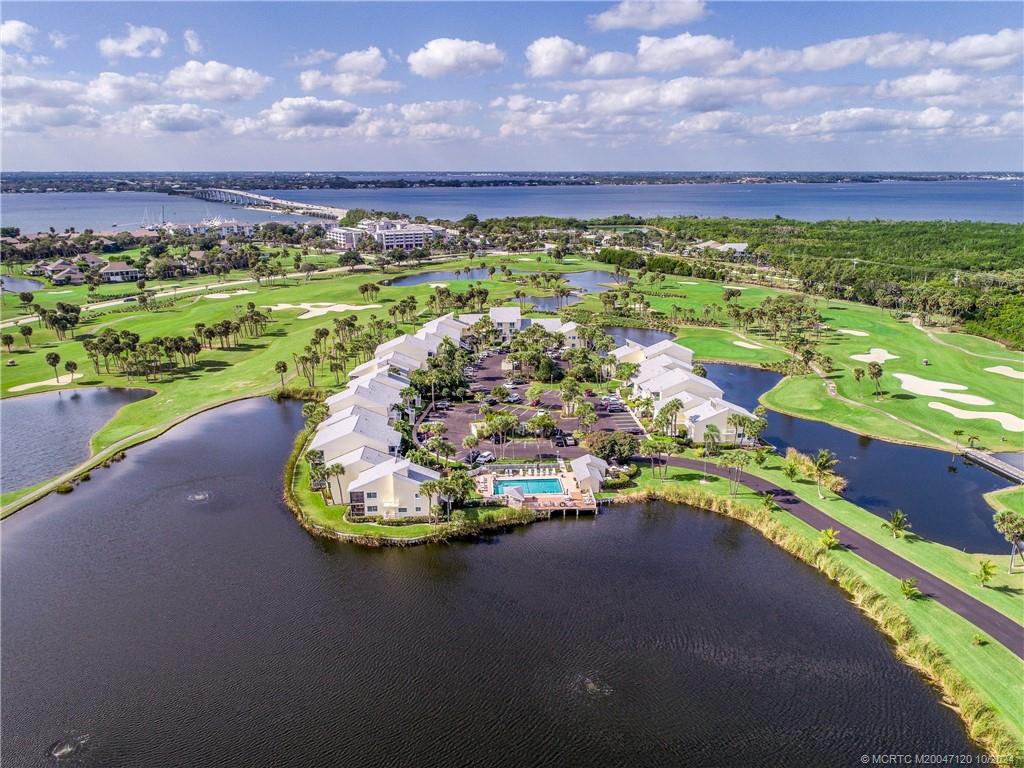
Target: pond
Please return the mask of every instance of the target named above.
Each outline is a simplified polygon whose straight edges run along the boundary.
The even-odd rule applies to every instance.
[[[526,301],[533,306],[534,310],[543,312],[556,313],[561,309],[583,301],[583,296],[572,295],[560,298],[553,296],[527,296]]]
[[[659,330],[640,328],[632,328],[616,326],[604,326],[604,332],[613,337],[617,346],[623,345],[628,340],[647,346],[666,340],[675,338],[675,334]]]
[[[840,461],[837,471],[849,481],[843,497],[885,519],[898,507],[910,518],[913,531],[923,537],[971,552],[1005,554],[1008,545],[992,524],[993,511],[983,498],[983,493],[1007,486],[1007,481],[980,466],[969,463],[946,452],[892,443],[855,434],[821,422],[797,418],[769,411],[768,426],[763,438],[784,453],[789,446],[809,455],[824,447],[836,453]],[[709,378],[724,389],[726,398],[749,409],[757,407],[759,395],[773,387],[782,378],[778,373],[742,366],[709,363],[705,365]]]
[[[33,292],[45,287],[43,282],[36,280],[22,277],[2,276],[0,279],[0,290],[10,293]]]
[[[186,421],[65,497],[51,496],[2,522],[2,735],[6,761],[21,767],[52,766],[54,745],[79,752],[81,764],[111,766],[231,765],[288,767],[335,762],[361,766],[436,765],[715,766],[785,765],[850,766],[864,753],[976,754],[956,716],[914,672],[897,661],[885,640],[834,586],[739,523],[683,507],[663,505],[616,507],[596,518],[546,522],[474,543],[373,551],[314,539],[301,530],[279,499],[281,470],[301,421],[299,406],[254,399],[226,406]]]
[[[101,387],[61,390],[4,399],[0,403],[0,446],[4,459],[0,464],[0,488],[7,492],[39,483],[74,467],[90,456],[89,442],[92,435],[111,419],[121,407],[153,395],[151,390]]]
[[[457,276],[454,271],[433,271],[396,277],[390,280],[390,284],[394,286],[405,286],[420,285],[426,283],[439,283],[459,280],[484,281],[494,279],[489,273],[487,268],[468,268],[462,270]]]

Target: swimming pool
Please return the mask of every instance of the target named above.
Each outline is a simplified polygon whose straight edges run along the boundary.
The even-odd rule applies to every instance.
[[[559,478],[518,478],[520,479],[498,480],[494,481],[494,495],[504,495],[510,487],[519,487],[525,495],[552,494],[563,494],[564,490]]]

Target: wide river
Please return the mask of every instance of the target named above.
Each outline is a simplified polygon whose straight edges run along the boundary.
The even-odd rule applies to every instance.
[[[769,218],[777,216],[811,221],[827,219],[974,220],[1018,223],[1024,221],[1024,183],[1017,181],[982,181],[827,184],[706,184],[522,187],[373,189],[355,190],[271,190],[264,193],[287,199],[348,208],[356,207],[455,220],[473,212],[481,218],[538,215],[590,218],[627,214],[642,216],[671,215],[752,217]],[[144,221],[193,222],[207,216],[233,217],[254,221],[285,219],[289,217],[182,197],[151,193],[39,193],[0,195],[0,223],[30,232],[71,227],[103,230],[136,228]]]
[[[74,754],[65,764],[97,766],[301,766],[313,764],[459,766],[857,765],[863,753],[971,754],[978,759],[956,716],[916,674],[898,662],[886,642],[834,586],[739,523],[679,506],[613,507],[596,518],[546,522],[475,543],[375,550],[318,541],[300,529],[280,500],[281,468],[301,421],[298,406],[261,399],[232,404],[188,420],[66,496],[51,496],[2,523],[3,766],[54,766],[53,749]]]

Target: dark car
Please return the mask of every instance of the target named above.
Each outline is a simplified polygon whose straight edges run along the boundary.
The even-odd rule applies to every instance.
[[[622,406],[614,403],[607,406],[607,413],[624,413],[626,409]]]
[[[558,435],[553,438],[553,442],[554,446],[559,447],[566,447],[567,444],[565,436]]]

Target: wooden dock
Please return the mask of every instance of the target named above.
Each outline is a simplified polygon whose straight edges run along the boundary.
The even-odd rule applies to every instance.
[[[964,450],[963,454],[966,458],[975,463],[985,467],[991,471],[1005,478],[1020,484],[1024,484],[1024,470],[1008,463],[992,455],[971,448]]]

